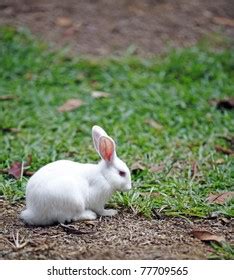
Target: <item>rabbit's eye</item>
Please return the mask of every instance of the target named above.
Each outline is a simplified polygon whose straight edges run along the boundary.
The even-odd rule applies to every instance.
[[[119,171],[119,174],[121,177],[125,177],[126,174],[127,173],[123,171]]]

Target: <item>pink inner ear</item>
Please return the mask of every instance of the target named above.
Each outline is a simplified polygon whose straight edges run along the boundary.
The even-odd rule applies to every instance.
[[[106,160],[111,161],[111,160],[113,156],[114,150],[114,146],[113,142],[110,139],[103,137],[100,140],[99,146],[99,150],[101,155],[104,160]]]

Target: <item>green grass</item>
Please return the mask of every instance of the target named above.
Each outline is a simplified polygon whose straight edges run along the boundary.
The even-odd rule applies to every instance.
[[[229,244],[225,242],[221,243],[222,244],[212,242],[211,245],[214,250],[214,253],[210,254],[209,259],[220,259],[227,260],[234,259],[234,247]]]
[[[43,43],[39,42],[24,31],[19,32],[11,28],[0,28],[0,95],[15,95],[17,99],[0,102],[0,128],[20,128],[20,133],[0,132],[0,168],[7,168],[12,162],[25,160],[32,154],[32,163],[30,169],[35,171],[44,164],[59,159],[70,159],[81,162],[95,162],[99,159],[92,146],[91,128],[95,123],[104,127],[117,142],[119,156],[130,166],[136,161],[140,161],[146,165],[165,164],[165,169],[160,173],[152,173],[148,169],[132,174],[134,189],[129,193],[115,195],[111,202],[133,208],[149,217],[153,208],[162,209],[165,214],[204,217],[214,212],[227,216],[233,216],[232,201],[221,205],[207,203],[206,198],[211,193],[233,190],[234,182],[231,157],[215,151],[215,145],[229,146],[220,136],[233,136],[234,114],[230,111],[221,112],[208,102],[213,98],[224,98],[234,94],[234,54],[229,47],[217,50],[210,49],[206,46],[200,46],[174,51],[162,58],[142,59],[129,55],[118,58],[98,59],[72,58],[61,52],[52,52]],[[12,200],[21,199],[24,195],[27,178],[23,176],[19,181],[1,173],[0,178],[0,194]],[[84,100],[86,104],[73,112],[59,113],[56,108],[70,98],[78,98]],[[90,96],[93,90],[103,91],[111,93],[110,98],[95,99]],[[162,125],[162,129],[158,130],[144,123],[148,119],[153,119]],[[198,168],[197,176],[192,179],[191,168],[193,162],[197,162]],[[141,192],[159,192],[161,196],[142,196]]]

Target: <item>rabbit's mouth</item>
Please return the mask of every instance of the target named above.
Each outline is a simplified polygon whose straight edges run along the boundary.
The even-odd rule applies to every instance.
[[[127,192],[132,189],[132,185],[130,184],[126,186],[125,184],[124,188],[123,186],[120,191],[123,192]]]

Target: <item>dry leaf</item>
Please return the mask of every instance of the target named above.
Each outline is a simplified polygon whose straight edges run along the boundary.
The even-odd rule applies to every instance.
[[[234,108],[234,98],[225,98],[227,99],[216,100],[216,108],[220,110],[230,110]]]
[[[76,27],[72,26],[68,28],[64,31],[64,35],[67,36],[73,36],[78,30]]]
[[[146,169],[144,165],[143,164],[139,162],[136,162],[132,164],[130,169],[132,169],[130,170],[134,172],[141,171],[142,171]]]
[[[215,148],[217,152],[220,152],[227,155],[234,155],[234,151],[230,149],[223,147],[219,145],[216,145]]]
[[[70,99],[66,101],[63,105],[58,108],[58,111],[61,112],[67,112],[72,111],[78,108],[84,104],[84,102],[82,100],[78,99]]]
[[[140,162],[136,161],[138,162],[133,163],[130,168],[133,173],[135,172],[142,171],[146,170],[147,169],[152,172],[154,173],[158,173],[164,170],[165,166],[164,164],[156,165],[151,165],[150,167],[146,166]]]
[[[154,120],[152,119],[147,119],[146,118],[145,123],[149,125],[153,128],[157,130],[161,130],[163,127],[163,126]]]
[[[73,24],[67,28],[64,32],[64,35],[67,36],[72,36],[79,31],[82,25],[82,23],[76,23],[75,25]]]
[[[1,96],[0,97],[0,101],[12,100],[17,98],[17,96],[9,95],[3,95]]]
[[[214,161],[216,162],[214,163],[218,164],[222,164],[226,161],[224,159],[220,158]]]
[[[32,176],[35,172],[30,171],[26,170],[24,170],[23,173],[24,176]],[[0,173],[3,174],[4,174],[15,176],[13,174],[9,174],[9,169],[0,169]],[[14,177],[17,179],[19,178]],[[19,177],[20,179],[20,176]]]
[[[91,95],[93,98],[105,98],[110,96],[110,94],[106,92],[98,91],[93,91]]]
[[[28,158],[27,162],[19,162],[17,161],[12,163],[9,169],[4,169],[0,170],[1,173],[3,173],[11,175],[16,179],[18,179],[20,178],[22,173],[27,176],[31,176],[35,173],[25,170],[26,167],[31,165],[32,161],[32,157],[31,154]],[[23,167],[23,171],[22,169]]]
[[[144,197],[155,197],[155,198],[160,196],[161,194],[158,192],[140,192],[139,194]]]
[[[211,203],[222,204],[223,204],[228,201],[234,197],[234,192],[229,191],[231,192],[226,192],[215,194],[210,194],[207,199],[207,202]]]
[[[165,167],[164,164],[160,164],[162,165],[152,165],[149,170],[152,172],[157,173],[158,173],[164,170]]]
[[[212,241],[221,242],[225,241],[225,238],[223,236],[217,235],[205,230],[192,230],[192,232],[190,233],[194,234],[192,235],[202,241]]]
[[[72,26],[72,20],[68,17],[57,17],[56,21],[56,25],[60,27],[68,27]]]
[[[14,178],[19,179],[21,176],[23,165],[23,163],[21,162],[15,161],[17,162],[12,163],[12,164],[9,169],[8,172],[8,174],[13,176]]]
[[[214,17],[213,19],[214,23],[221,25],[227,26],[234,27],[234,20],[230,18],[220,17]]]

